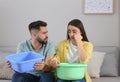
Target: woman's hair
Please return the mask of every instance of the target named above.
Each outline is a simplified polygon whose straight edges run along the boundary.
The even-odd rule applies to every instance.
[[[71,20],[68,24],[67,29],[69,25],[74,26],[80,30],[81,34],[82,38],[83,37],[82,41],[88,41],[89,43],[89,41],[86,34],[83,24],[79,19],[75,19]],[[68,30],[67,31],[67,39],[69,39]]]

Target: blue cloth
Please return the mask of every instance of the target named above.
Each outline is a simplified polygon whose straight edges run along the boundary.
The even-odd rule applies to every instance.
[[[54,73],[52,72],[43,72],[42,71],[41,76],[35,76],[31,74],[27,73],[21,73],[15,72],[12,78],[12,82],[54,82],[55,80]]]
[[[84,78],[83,79],[77,80],[66,80],[58,79],[57,82],[86,82]]]

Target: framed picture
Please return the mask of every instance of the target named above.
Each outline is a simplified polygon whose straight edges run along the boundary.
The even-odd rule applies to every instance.
[[[113,9],[114,5],[114,0],[83,0],[83,13],[86,14],[113,14],[113,13],[114,9],[113,11],[114,7]]]

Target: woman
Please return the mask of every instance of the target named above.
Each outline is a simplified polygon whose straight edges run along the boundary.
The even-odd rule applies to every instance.
[[[75,19],[73,20],[68,23],[67,30],[67,40],[65,40],[59,43],[57,47],[57,51],[55,56],[52,60],[52,64],[54,65],[51,65],[55,68],[57,68],[58,64],[62,62],[79,63],[87,63],[90,59],[92,54],[93,46],[88,40],[88,39],[85,32],[84,27],[81,21],[77,19]],[[87,72],[87,69],[85,72],[84,78],[79,80],[73,80],[69,81],[67,80],[63,80],[58,78],[57,82],[91,82],[91,80]]]

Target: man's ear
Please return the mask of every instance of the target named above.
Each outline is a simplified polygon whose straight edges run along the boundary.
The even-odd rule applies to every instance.
[[[37,33],[35,32],[31,32],[31,35],[32,37],[36,37]]]

